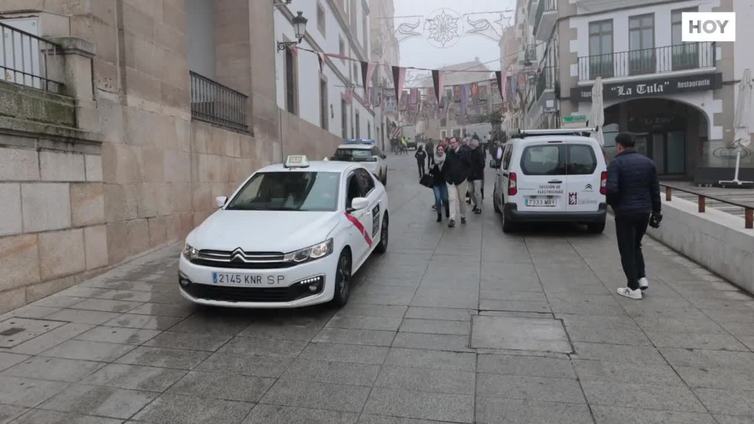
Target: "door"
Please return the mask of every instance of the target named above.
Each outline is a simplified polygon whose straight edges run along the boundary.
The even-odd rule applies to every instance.
[[[351,210],[352,200],[358,197],[366,197],[363,188],[362,176],[355,171],[349,175],[347,182],[346,211],[346,216],[352,225],[349,230],[350,238],[350,244],[352,251],[354,268],[360,264],[369,252],[373,243],[371,235],[372,222],[371,215],[372,210],[369,206],[360,210]]]
[[[564,190],[566,186],[566,171],[565,160],[566,150],[562,142],[553,141],[545,144],[527,146],[523,150],[520,163],[521,175],[517,175],[518,199],[517,204],[519,211],[536,212],[562,212],[566,210],[566,194]]]
[[[601,173],[604,169],[597,169],[599,163],[594,149],[591,145],[585,144],[574,144],[566,146],[567,160],[567,202],[566,211],[571,212],[576,212],[597,211],[600,203],[604,202],[604,195],[600,194]]]
[[[665,167],[667,174],[685,174],[686,170],[686,143],[684,131],[672,131],[668,133],[666,143],[666,155],[665,153],[666,163]]]
[[[662,175],[666,174],[665,157],[666,146],[664,133],[653,133],[651,136],[651,148],[650,157],[654,160],[658,174]]]

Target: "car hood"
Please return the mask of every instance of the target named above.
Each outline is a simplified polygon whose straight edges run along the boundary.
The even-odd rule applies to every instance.
[[[197,249],[232,250],[239,247],[246,251],[289,252],[310,246],[324,241],[337,224],[339,217],[339,212],[264,211],[218,210],[190,233],[186,241]]]

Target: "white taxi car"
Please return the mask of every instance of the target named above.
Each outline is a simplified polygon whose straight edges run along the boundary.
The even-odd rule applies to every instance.
[[[388,168],[385,160],[386,156],[376,145],[373,139],[352,139],[346,141],[338,147],[334,155],[331,159],[335,161],[355,162],[360,164],[375,175],[385,186],[387,182],[387,174]]]
[[[343,306],[349,298],[351,277],[362,265],[373,251],[385,252],[388,244],[389,209],[386,191],[362,165],[344,162],[308,162],[304,156],[289,156],[285,163],[268,166],[252,174],[228,199],[224,196],[216,198],[219,209],[189,234],[179,261],[179,287],[182,295],[195,303],[214,306],[264,308],[293,308],[329,302],[337,306]]]
[[[513,232],[520,223],[533,222],[565,222],[585,224],[591,233],[600,233],[604,230],[607,210],[606,195],[607,172],[605,159],[601,147],[595,139],[588,136],[592,129],[577,129],[533,130],[520,133],[506,143],[500,163],[496,164],[497,172],[493,194],[493,204],[496,212],[503,213],[503,232]]]

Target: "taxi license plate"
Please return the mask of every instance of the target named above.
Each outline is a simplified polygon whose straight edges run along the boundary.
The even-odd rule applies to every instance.
[[[526,198],[526,206],[533,207],[556,207],[556,198]]]
[[[212,275],[213,284],[246,286],[264,286],[262,285],[273,286],[278,285],[284,282],[285,278],[283,275],[266,275],[268,276],[249,274],[235,273],[213,272]]]

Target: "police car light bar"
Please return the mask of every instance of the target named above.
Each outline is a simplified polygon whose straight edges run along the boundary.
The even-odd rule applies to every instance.
[[[284,166],[287,168],[304,168],[309,167],[309,163],[306,155],[289,155],[286,159]]]
[[[521,130],[513,135],[513,138],[521,138],[534,136],[551,135],[579,135],[588,136],[593,133],[597,132],[597,128],[588,128],[571,128],[549,129],[543,129]]]
[[[373,139],[346,139],[343,144],[366,144],[373,145],[375,144],[375,140]]]

